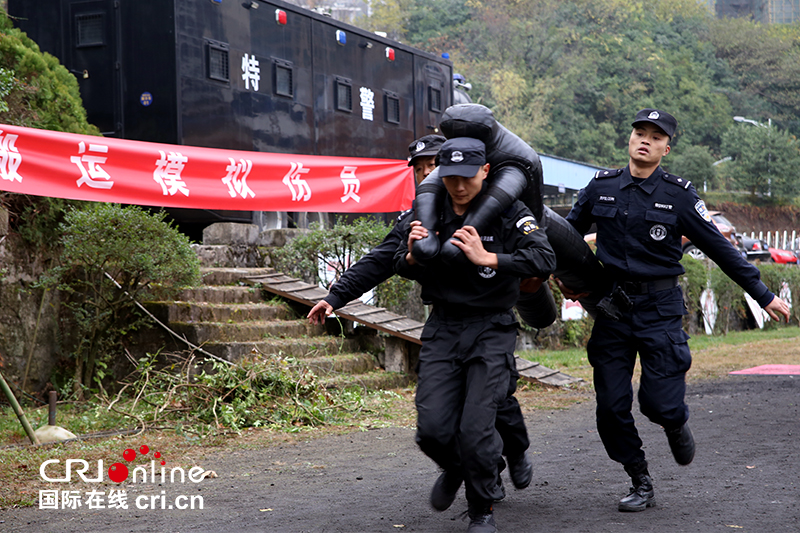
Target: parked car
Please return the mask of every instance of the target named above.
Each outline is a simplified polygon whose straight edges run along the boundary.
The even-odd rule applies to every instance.
[[[740,248],[736,238],[735,228],[731,222],[719,211],[709,211],[712,221],[723,235],[736,247]],[[688,238],[684,236],[682,238],[682,247],[683,253],[697,259],[705,259],[706,255],[702,251],[692,244]]]
[[[776,263],[781,264],[798,264],[798,258],[796,254],[790,251],[776,248],[772,247],[769,247],[769,251],[771,255],[771,260]]]
[[[754,261],[769,262],[773,260],[768,243],[762,239],[748,237],[741,234],[735,234],[736,244],[737,248],[745,254],[745,258],[749,261]]]

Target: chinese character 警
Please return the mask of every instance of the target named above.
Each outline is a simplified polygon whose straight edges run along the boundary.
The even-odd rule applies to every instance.
[[[360,87],[360,96],[362,111],[362,119],[372,121],[373,119],[373,111],[375,107],[374,96],[374,92],[368,88],[364,87]]]

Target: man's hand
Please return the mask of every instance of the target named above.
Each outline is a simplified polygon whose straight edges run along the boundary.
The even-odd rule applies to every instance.
[[[415,220],[410,223],[410,231],[407,245],[409,251],[406,256],[406,260],[409,265],[414,265],[416,262],[411,252],[414,241],[423,239],[428,236],[428,230],[422,225],[421,221]]]
[[[307,316],[311,324],[319,324],[324,323],[326,318],[332,313],[334,309],[329,303],[324,300],[321,300],[312,308]]]
[[[590,293],[586,292],[581,293],[575,292],[565,286],[559,279],[554,277],[553,278],[562,294],[566,298],[573,301],[576,301],[580,298],[587,297]]]
[[[773,320],[780,321],[780,318],[777,313],[779,313],[786,317],[787,324],[790,320],[790,309],[788,304],[776,295],[770,303],[764,309]]]
[[[471,226],[464,226],[455,232],[450,242],[462,250],[468,259],[474,264],[491,268],[497,269],[498,265],[497,254],[488,252],[484,249],[480,236],[475,228]]]

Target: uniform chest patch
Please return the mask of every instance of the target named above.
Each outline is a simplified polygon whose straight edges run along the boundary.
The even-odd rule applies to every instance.
[[[479,266],[478,269],[478,273],[482,278],[489,279],[495,276],[496,274],[496,270],[486,266]]]
[[[598,201],[602,203],[614,203],[616,202],[616,198],[614,196],[602,195],[598,197]]]
[[[660,224],[655,224],[657,225],[652,226],[649,233],[652,239],[656,241],[660,241],[667,237],[667,231],[666,227]]]
[[[711,222],[711,218],[709,214],[705,204],[703,200],[698,200],[694,207],[700,216],[707,222]]]
[[[494,236],[490,235],[486,236],[481,236],[481,241],[486,242],[494,242]]]
[[[656,202],[655,204],[654,202],[654,207],[657,209],[672,211],[675,207],[671,204],[665,204]]]
[[[531,216],[525,216],[516,222],[516,226],[525,236],[537,230],[538,226],[535,219]]]

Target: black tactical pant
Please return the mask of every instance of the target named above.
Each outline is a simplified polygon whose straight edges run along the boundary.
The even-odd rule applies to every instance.
[[[597,402],[597,422],[598,432],[610,458],[625,465],[634,465],[644,460],[645,456],[632,414],[633,393],[631,384],[637,353],[640,359],[642,371],[638,396],[641,410],[651,421],[668,429],[681,427],[688,419],[689,413],[685,400],[685,375],[692,363],[687,341],[689,337],[682,329],[682,317],[685,312],[680,286],[667,290],[632,296],[633,308],[622,313],[622,317],[618,322],[598,314],[587,349],[588,359],[594,370],[594,380]]]
[[[450,314],[435,307],[426,324],[422,334],[416,405],[418,410],[418,427],[416,440],[422,451],[448,472],[461,472],[465,482],[467,501],[476,504],[486,504],[503,496],[497,487],[498,468],[503,450],[503,442],[495,426],[498,407],[505,404],[508,397],[511,375],[514,368],[513,353],[516,341],[517,322],[511,310],[496,314],[467,316]]]

